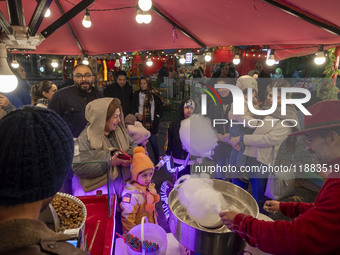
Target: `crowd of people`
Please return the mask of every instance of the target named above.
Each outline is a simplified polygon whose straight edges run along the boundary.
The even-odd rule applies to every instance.
[[[72,72],[73,85],[60,89],[50,81],[43,81],[32,86],[26,80],[26,73],[19,68],[18,74],[21,80],[16,91],[7,95],[0,95],[0,119],[0,168],[2,176],[0,187],[0,231],[6,238],[0,245],[0,253],[20,254],[34,248],[44,253],[44,242],[56,243],[69,254],[84,254],[66,243],[66,237],[52,232],[38,219],[39,212],[48,205],[55,193],[60,190],[76,196],[94,195],[98,189],[107,192],[107,174],[110,178],[109,185],[119,199],[123,231],[128,231],[140,223],[142,217],[146,216],[149,222],[158,224],[155,205],[160,199],[152,179],[155,167],[160,157],[157,134],[163,111],[163,97],[152,88],[148,79],[142,77],[139,81],[140,89],[134,92],[124,71],[117,71],[115,82],[106,88],[103,95],[93,85],[95,76],[90,66],[78,64]],[[217,89],[221,104],[208,103],[207,116],[212,119],[221,119],[246,124],[242,126],[217,125],[215,129],[218,142],[211,160],[220,165],[244,166],[249,165],[274,165],[280,146],[285,142],[292,151],[296,146],[296,135],[305,135],[306,149],[316,155],[319,161],[329,169],[335,164],[339,164],[340,137],[339,101],[325,101],[308,108],[312,115],[304,117],[304,131],[301,131],[295,107],[287,104],[285,116],[281,112],[281,90],[291,86],[282,76],[282,71],[278,67],[268,83],[261,63],[256,63],[255,68],[247,75],[240,76],[233,65],[223,62],[212,76],[215,84],[226,84],[234,86],[241,90],[244,98],[244,115],[235,115],[233,109],[239,107],[228,88]],[[251,245],[275,254],[332,254],[340,253],[340,247],[336,241],[340,231],[338,194],[340,190],[339,174],[325,170],[326,180],[315,203],[311,204],[265,200],[264,194],[268,175],[256,173],[229,176],[221,173],[217,174],[215,178],[231,182],[247,190],[249,185],[262,213],[279,211],[295,219],[290,222],[264,222],[247,215],[233,211],[220,212],[221,221],[230,229],[238,234]],[[171,156],[175,167],[189,163],[179,176],[190,173],[190,166],[197,161],[186,161],[189,152],[183,148],[180,136],[181,122],[200,110],[194,99],[184,98],[179,106],[178,117],[171,122],[167,130],[166,155]],[[72,164],[74,139],[78,139],[80,151],[101,150],[111,151],[111,157],[108,163]],[[254,109],[268,110],[273,104],[273,96],[277,96],[277,109],[269,115],[260,117],[253,114],[248,107],[248,99],[253,102]],[[283,127],[279,121],[274,123],[267,119],[287,119],[297,124],[293,127]],[[22,239],[12,242],[16,231],[23,231]],[[149,156],[146,145],[149,140],[153,153],[153,162]],[[179,86],[174,84],[174,97],[180,94]],[[203,72],[198,68],[194,76],[202,77]],[[162,77],[169,75],[163,66]],[[172,75],[176,82],[176,71]],[[35,228],[41,229],[36,233]]]

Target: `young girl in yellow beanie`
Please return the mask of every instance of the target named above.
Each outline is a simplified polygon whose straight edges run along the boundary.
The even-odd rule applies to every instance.
[[[131,172],[132,178],[126,183],[122,195],[122,201],[120,205],[122,210],[121,217],[123,228],[123,232],[128,231],[135,226],[141,224],[141,219],[145,215],[150,223],[157,223],[157,215],[155,205],[159,200],[159,196],[155,188],[155,184],[151,182],[154,172],[154,166],[151,160],[145,153],[145,149],[142,147],[135,147],[133,150],[133,156]]]

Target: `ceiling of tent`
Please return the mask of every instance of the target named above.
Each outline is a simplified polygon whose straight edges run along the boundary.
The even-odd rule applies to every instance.
[[[340,36],[331,33],[323,29],[291,15],[261,0],[217,0],[213,1],[197,0],[153,0],[153,5],[156,7],[179,26],[187,30],[203,44],[208,47],[224,46],[257,45],[275,45],[279,48],[296,47],[295,45],[316,45],[320,44],[331,45],[340,44]],[[166,49],[193,48],[203,47],[185,35],[178,29],[174,30],[171,24],[151,10],[152,20],[150,24],[137,24],[135,20],[137,0],[97,0],[89,7],[92,24],[91,28],[87,29],[82,26],[83,11],[73,18],[70,23],[85,53],[89,55],[96,55],[108,53]],[[298,9],[330,24],[336,28],[340,28],[340,16],[338,12],[338,0],[276,0],[293,6]],[[42,42],[37,48],[36,53],[44,54],[81,55],[81,51],[66,24],[65,24]],[[40,27],[39,32],[61,16],[60,12],[54,0],[50,6],[51,16],[44,19]],[[27,26],[37,3],[37,0],[23,0],[23,4],[25,20]],[[81,0],[59,0],[62,9],[66,12]],[[8,19],[6,2],[0,0],[0,9]],[[315,52],[315,48],[311,48],[310,53]],[[118,10],[106,10],[122,8]]]

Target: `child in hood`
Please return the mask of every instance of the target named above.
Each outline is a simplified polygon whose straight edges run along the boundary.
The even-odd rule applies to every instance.
[[[137,119],[134,115],[130,114],[128,114],[125,118],[125,124],[127,129],[130,136],[138,146],[143,146],[146,151],[146,147],[149,137],[150,139],[151,134],[148,130],[144,128],[141,122],[137,121]]]
[[[142,146],[134,148],[131,172],[131,180],[126,183],[122,195],[122,201],[120,205],[122,210],[121,217],[123,228],[123,232],[128,231],[135,226],[140,224],[143,216],[146,216],[149,222],[157,224],[157,215],[155,205],[159,200],[159,196],[155,188],[155,184],[151,182],[154,172],[154,165],[148,156],[146,156],[144,148]]]

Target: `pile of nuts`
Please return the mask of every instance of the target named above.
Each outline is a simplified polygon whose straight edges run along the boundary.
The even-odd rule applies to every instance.
[[[78,204],[70,199],[66,197],[56,194],[51,203],[55,210],[56,210],[60,223],[59,227],[57,231],[58,232],[68,229],[79,228],[83,220],[83,216],[82,207]]]

